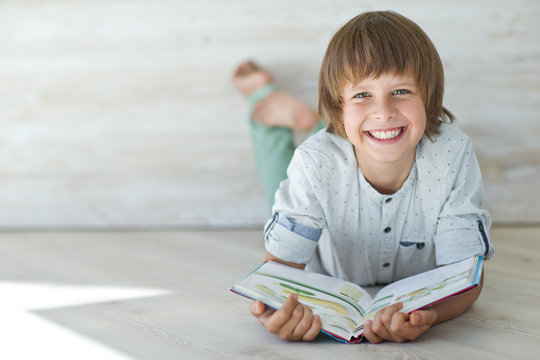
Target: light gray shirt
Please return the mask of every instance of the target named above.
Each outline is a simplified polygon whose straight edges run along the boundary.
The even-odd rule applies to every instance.
[[[384,284],[475,255],[493,256],[493,248],[487,232],[491,224],[490,215],[482,209],[483,193],[480,169],[469,138],[456,126],[442,123],[440,128],[441,134],[433,137],[433,143],[425,135],[417,145],[415,162],[408,177],[400,189],[392,195],[384,195],[375,190],[364,177],[357,164],[352,144],[348,140],[322,130],[308,139],[297,148],[288,169],[288,178],[282,182],[276,194],[272,217],[265,227],[264,239],[267,251],[285,261],[308,264],[308,269],[325,273],[363,285]]]

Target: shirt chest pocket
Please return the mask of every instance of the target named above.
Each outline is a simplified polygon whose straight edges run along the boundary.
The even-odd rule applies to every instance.
[[[405,239],[400,242],[398,250],[398,271],[407,273],[407,276],[431,269],[434,265],[434,260],[435,258],[433,242],[427,240],[422,238],[415,238],[414,240]]]
[[[426,244],[427,243],[423,240],[421,241],[404,241],[400,242],[400,247],[405,248],[416,248],[417,250],[421,250],[425,248]]]

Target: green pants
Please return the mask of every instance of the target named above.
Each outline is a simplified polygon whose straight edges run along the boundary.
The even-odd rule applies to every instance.
[[[257,102],[263,99],[276,89],[272,83],[259,89],[250,95],[248,99],[251,131],[256,164],[264,192],[271,207],[274,201],[274,195],[279,186],[280,182],[287,177],[287,168],[295,150],[294,135],[292,130],[288,128],[268,126],[253,120],[251,115]],[[323,128],[325,125],[320,122],[311,131],[315,132]]]

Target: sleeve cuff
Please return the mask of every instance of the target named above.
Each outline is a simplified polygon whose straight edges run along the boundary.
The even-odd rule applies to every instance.
[[[444,265],[452,263],[471,257],[480,255],[489,258],[492,254],[492,246],[487,245],[488,249],[477,231],[473,229],[468,230],[456,231],[450,231],[436,234],[434,239],[436,250],[436,261],[437,265]]]
[[[274,218],[268,225],[264,237],[266,250],[275,256],[284,261],[302,264],[307,264],[311,259],[317,247],[317,242],[304,237],[288,229],[284,226],[276,221],[278,219]]]

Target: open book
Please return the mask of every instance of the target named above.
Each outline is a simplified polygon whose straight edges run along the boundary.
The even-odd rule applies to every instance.
[[[482,257],[478,256],[444,266],[400,280],[384,287],[372,298],[367,291],[355,284],[321,274],[306,271],[287,266],[273,261],[264,263],[230,289],[233,292],[254,300],[260,300],[271,308],[279,309],[291,293],[297,293],[300,302],[308,306],[321,317],[323,332],[341,341],[348,342],[360,342],[363,334],[363,325],[366,320],[373,318],[376,312],[382,308],[401,301],[404,306],[400,311],[410,313],[471,289],[479,284],[483,261]]]

